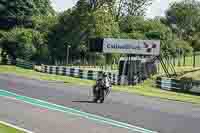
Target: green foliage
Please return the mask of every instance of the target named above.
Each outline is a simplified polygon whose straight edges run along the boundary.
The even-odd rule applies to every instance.
[[[53,60],[65,60],[66,58],[66,49],[67,45],[71,45],[71,47],[70,52],[71,50],[70,56],[77,59],[81,58],[85,58],[92,55],[88,53],[88,51],[87,42],[90,37],[118,37],[119,35],[119,27],[111,13],[107,12],[106,8],[102,8],[92,11],[90,9],[88,3],[84,0],[80,0],[74,9],[65,11],[64,13],[60,14],[59,18],[59,22],[54,26],[49,35],[49,46]]]
[[[2,44],[5,51],[12,56],[17,57],[19,57],[23,59],[30,59],[33,54],[34,54],[36,49],[33,46],[31,42],[32,38],[32,34],[28,31],[23,29],[17,29],[18,28],[11,30],[12,31],[6,33],[3,38]]]
[[[173,42],[172,40],[172,44],[176,47],[174,48],[178,49],[176,48],[181,49],[181,53],[185,52],[183,53],[187,54],[191,54],[193,50],[193,49],[188,42],[181,40],[174,40]],[[176,52],[178,53],[177,50]]]
[[[170,42],[172,43],[168,46],[170,46],[172,50],[174,46],[175,47],[183,48],[186,53],[191,53],[191,52],[194,48],[194,51],[199,51],[200,49],[199,37],[200,37],[198,32],[200,32],[200,26],[199,22],[200,18],[199,13],[200,15],[200,2],[195,0],[186,0],[179,2],[175,2],[171,5],[166,14],[166,19],[164,18],[161,19],[162,23],[163,23],[169,26],[175,34],[176,36],[177,37],[172,39],[175,40]],[[175,52],[177,51],[173,50],[170,52],[175,51],[172,53],[177,53]]]
[[[135,32],[132,33],[128,33],[129,38],[133,39],[137,39],[135,40],[140,39],[141,39],[141,40],[145,38],[145,35],[143,33],[135,31]]]
[[[99,54],[99,56],[98,54],[97,54],[96,58],[97,56],[96,61],[96,65],[101,66],[99,65],[104,65],[106,61],[106,59],[104,55],[103,54]]]
[[[121,18],[119,23],[121,31],[123,32],[130,33],[136,31],[143,33],[147,31],[145,28],[144,28],[147,21],[144,20],[144,17],[140,16],[129,16]]]
[[[58,17],[56,16],[47,16],[41,15],[39,16],[33,16],[32,19],[33,27],[34,29],[43,33],[44,33],[48,34],[51,30],[53,27],[54,26],[58,23]]]
[[[92,14],[94,18],[94,26],[95,24],[94,29],[95,31],[94,36],[96,37],[100,37],[104,38],[109,37],[118,37],[119,35],[119,27],[117,22],[115,22],[115,20],[111,13],[108,12],[102,9],[98,9],[100,10],[97,10]]]
[[[5,31],[1,30],[0,31],[0,41],[5,33]]]
[[[44,15],[50,16],[55,15],[55,12],[51,5],[51,4],[50,0],[33,0],[36,8],[35,9],[35,15],[43,15],[46,16]]]
[[[0,22],[1,20],[0,27],[2,29],[9,30],[15,27],[21,26],[19,27],[33,28],[32,25],[33,25],[32,18],[34,16],[54,16],[55,14],[55,13],[50,4],[50,0],[0,0]],[[5,7],[1,9],[1,7]]]
[[[0,9],[1,17],[4,16],[17,16],[15,17],[22,16],[30,16],[43,14],[44,15],[53,15],[54,13],[54,11],[51,6],[49,0],[0,0]]]
[[[200,32],[199,32],[195,34],[192,38],[191,42],[192,46],[194,49],[194,51],[200,51]]]
[[[160,39],[161,38],[161,34],[158,32],[149,32],[144,35],[149,39]]]
[[[131,37],[125,32],[120,32],[120,38],[125,39],[129,39]]]
[[[169,34],[170,36],[171,31],[167,26],[163,24],[158,20],[145,20],[144,17],[140,17],[136,16],[137,17],[129,16],[130,17],[126,17],[122,19],[121,18],[120,25],[121,32],[126,33],[128,33],[129,38],[136,39],[145,39],[147,37],[149,39],[157,39],[166,40],[170,38]]]
[[[36,55],[44,54],[45,50],[45,47],[42,46],[46,43],[45,42],[43,35],[40,32],[30,29],[16,28],[4,34],[1,43],[3,50],[6,51],[7,54],[12,56],[14,59],[19,58],[25,59],[26,60],[30,60]]]
[[[120,17],[125,16],[144,16],[146,12],[147,7],[151,5],[152,1],[153,0],[116,0],[114,5],[116,6],[114,6],[116,17],[117,22],[120,18]]]
[[[33,60],[39,63],[43,62],[48,63],[49,49],[48,50],[47,40],[47,36],[45,32],[43,33],[37,31],[33,31],[32,44],[36,49],[36,51],[32,58],[32,60]]]
[[[200,9],[200,2],[196,0],[183,0],[185,1],[177,2],[173,3],[169,9],[166,14],[167,22],[167,23],[171,25],[172,29],[180,36],[178,37],[183,37],[183,38],[188,40],[195,32],[199,30],[199,25],[200,15],[199,17]],[[175,24],[173,27],[172,24]]]
[[[158,20],[150,20],[148,21],[147,22],[147,23],[144,28],[147,29],[147,32],[151,32],[155,34],[156,33],[158,37],[158,33],[160,34],[160,38],[157,39],[166,40],[170,38],[169,34],[170,35],[171,34],[171,30],[165,25],[163,24]]]

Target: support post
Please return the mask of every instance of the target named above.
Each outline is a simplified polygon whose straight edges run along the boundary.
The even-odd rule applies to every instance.
[[[193,52],[193,66],[195,69],[196,65],[196,55],[194,51]]]

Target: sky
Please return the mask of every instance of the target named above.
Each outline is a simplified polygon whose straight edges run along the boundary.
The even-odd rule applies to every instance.
[[[153,0],[153,3],[151,7],[150,6],[147,12],[147,15],[145,15],[149,18],[154,18],[156,16],[164,16],[166,9],[168,9],[170,3],[174,1],[181,1],[179,0]],[[75,5],[77,0],[51,0],[52,4],[52,5],[56,11],[60,12],[72,7],[74,5]]]

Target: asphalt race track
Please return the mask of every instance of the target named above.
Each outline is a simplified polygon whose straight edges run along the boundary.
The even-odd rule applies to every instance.
[[[104,104],[96,104],[90,102],[89,93],[89,87],[74,86],[61,83],[52,82],[28,79],[9,74],[0,74],[0,90],[8,91],[19,95],[41,100],[45,101],[77,110],[88,113],[118,121],[161,133],[200,133],[200,106],[187,103],[178,102],[140,96],[121,92],[112,92],[110,96],[106,100]],[[84,118],[57,111],[48,110],[41,107],[37,107],[20,101],[2,97],[0,97],[0,120],[19,125],[23,128],[25,128],[37,133],[56,133],[61,133],[66,132],[66,129],[72,132],[105,133],[110,132],[118,133],[134,132],[127,129],[113,126],[105,123],[97,122]],[[78,130],[79,126],[81,130]]]
[[[12,99],[0,97],[0,102],[1,108],[0,115],[0,119],[6,122],[14,124],[24,128],[26,128],[37,133],[67,133],[65,132],[74,133],[102,133],[100,132],[109,133],[128,133],[128,130],[122,128],[118,128],[114,127],[104,124],[95,123],[82,118],[67,114],[56,111],[51,111],[20,102]]]

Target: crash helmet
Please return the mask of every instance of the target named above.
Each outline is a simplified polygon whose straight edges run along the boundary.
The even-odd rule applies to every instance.
[[[107,73],[104,72],[103,75],[103,77],[107,77]]]

